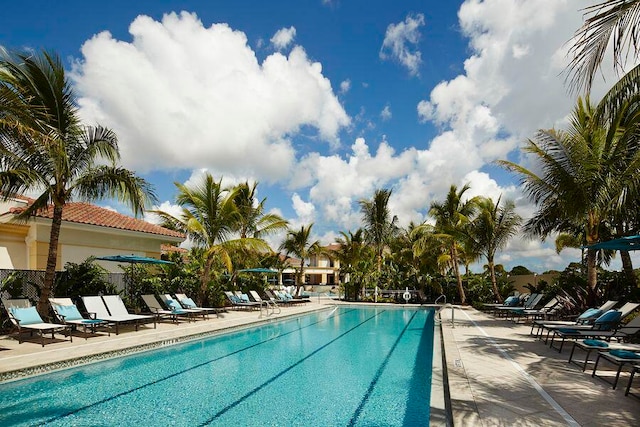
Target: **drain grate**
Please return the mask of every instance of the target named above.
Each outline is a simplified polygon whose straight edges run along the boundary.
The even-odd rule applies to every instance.
[[[455,359],[454,362],[454,366],[458,368],[462,368],[463,367],[462,360],[460,359]]]

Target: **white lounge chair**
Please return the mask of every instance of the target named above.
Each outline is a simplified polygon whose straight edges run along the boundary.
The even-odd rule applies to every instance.
[[[112,295],[108,296],[85,296],[81,297],[88,313],[95,314],[95,318],[107,321],[116,325],[116,335],[119,335],[119,325],[126,323],[134,323],[136,332],[138,329],[139,323],[153,321],[155,330],[156,326],[156,320],[154,316],[130,314],[127,310],[119,295]]]

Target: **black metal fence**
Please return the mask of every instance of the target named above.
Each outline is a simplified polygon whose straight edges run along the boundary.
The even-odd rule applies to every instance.
[[[34,303],[39,301],[40,289],[44,281],[45,272],[41,270],[26,270],[0,269],[0,285],[5,285],[0,291],[0,298],[7,299],[12,296],[17,297],[24,297],[29,299]],[[125,273],[105,273],[104,278],[115,287],[119,293],[123,292],[125,288]],[[14,285],[11,289],[7,289],[8,282]],[[63,272],[56,272],[57,276]]]

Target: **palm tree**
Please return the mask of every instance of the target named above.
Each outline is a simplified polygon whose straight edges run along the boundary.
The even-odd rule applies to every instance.
[[[538,207],[533,217],[525,223],[525,230],[529,235],[545,237],[552,233],[565,232],[584,236],[586,246],[599,242],[602,236],[609,233],[608,226],[614,216],[627,208],[638,193],[638,182],[637,171],[640,167],[640,152],[637,148],[638,113],[635,105],[623,103],[614,109],[609,109],[607,102],[611,98],[612,90],[597,107],[579,99],[571,117],[571,127],[566,131],[551,130],[538,132],[534,141],[530,139],[523,150],[533,155],[542,171],[541,176],[513,162],[503,161],[498,163],[519,176],[525,192]],[[587,279],[591,302],[594,302],[597,283],[596,249],[587,248]]]
[[[379,276],[381,272],[383,253],[390,240],[398,231],[397,224],[397,216],[392,217],[388,205],[389,199],[391,195],[391,190],[384,189],[380,189],[375,191],[373,198],[369,200],[364,199],[359,201],[363,218],[365,238],[367,242],[373,246],[376,257],[377,274]]]
[[[355,233],[349,232],[340,232],[341,237],[336,238],[335,242],[339,244],[339,248],[333,251],[333,256],[340,262],[340,271],[344,276],[345,295],[348,299],[348,293],[351,281],[356,282],[357,268],[360,262],[366,255],[366,248],[364,238],[364,230],[360,227]]]
[[[315,241],[311,242],[311,231],[313,224],[306,226],[301,226],[300,230],[289,230],[285,239],[280,246],[280,250],[284,251],[287,258],[291,253],[300,259],[300,266],[297,270],[296,281],[296,295],[298,294],[303,283],[304,276],[305,262],[310,256],[319,254],[323,251],[319,241]]]
[[[478,211],[477,215],[470,224],[470,238],[474,245],[486,258],[494,295],[498,302],[502,302],[502,297],[497,286],[496,273],[496,267],[494,261],[496,252],[505,247],[509,240],[519,229],[522,219],[515,211],[515,206],[513,202],[507,200],[501,207],[499,198],[495,204],[491,198],[482,197],[477,200]]]
[[[265,198],[258,202],[256,198],[256,191],[258,183],[254,182],[251,186],[246,182],[237,185],[233,191],[235,195],[234,200],[237,211],[238,230],[241,238],[253,237],[258,238],[274,233],[287,228],[288,222],[276,214],[264,212]]]
[[[627,55],[635,57],[640,47],[640,42],[638,29],[640,24],[640,0],[607,0],[586,8],[584,14],[588,16],[583,25],[574,33],[573,44],[569,51],[573,57],[567,69],[570,87],[576,91],[584,90],[589,92],[595,75],[600,66],[612,38],[614,66],[617,71],[621,70],[626,63]]]
[[[81,123],[76,104],[76,98],[59,58],[53,53],[11,53],[0,49],[0,159],[0,197],[5,200],[13,195],[30,191],[40,193],[36,200],[18,215],[16,219],[25,221],[40,211],[48,209],[52,205],[53,213],[45,275],[37,310],[44,315],[48,314],[47,304],[53,288],[63,211],[66,204],[76,198],[88,201],[115,198],[128,203],[135,215],[142,213],[146,205],[156,200],[150,184],[130,171],[118,166],[119,152],[115,133],[104,127],[85,126]]]
[[[466,297],[459,268],[458,244],[466,238],[467,234],[465,230],[470,221],[471,216],[476,212],[476,198],[465,201],[463,201],[464,193],[469,190],[470,186],[466,183],[459,191],[455,185],[452,185],[443,203],[436,202],[432,202],[429,213],[436,220],[435,229],[436,235],[440,237],[445,243],[450,259],[451,266],[456,277],[459,296],[463,305],[466,301]]]
[[[200,289],[198,295],[198,304],[205,304],[211,276],[212,265],[217,255],[229,272],[233,269],[231,253],[236,250],[247,248],[267,252],[271,249],[262,239],[249,237],[245,238],[233,238],[238,232],[237,209],[235,204],[236,192],[227,190],[222,187],[221,180],[216,182],[210,173],[206,173],[200,182],[191,186],[175,183],[179,191],[176,201],[182,208],[181,217],[175,217],[167,212],[153,211],[161,217],[164,226],[185,233],[190,240],[197,246],[205,249],[205,261],[201,277]]]

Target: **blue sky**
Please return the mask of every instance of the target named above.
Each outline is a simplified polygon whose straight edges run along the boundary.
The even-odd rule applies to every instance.
[[[175,182],[192,183],[205,170],[229,183],[257,179],[260,197],[267,197],[267,209],[283,214],[295,227],[313,222],[317,239],[329,244],[339,232],[359,227],[358,199],[369,198],[376,188],[392,188],[391,208],[403,225],[424,220],[431,201],[443,199],[450,185],[471,184],[471,194],[513,199],[524,218],[534,210],[509,175],[491,163],[498,158],[521,159],[517,147],[538,129],[562,126],[575,100],[567,93],[562,72],[567,63],[567,42],[582,21],[580,0],[367,1],[363,0],[251,1],[72,1],[37,1],[5,3],[0,20],[0,45],[13,49],[50,49],[61,55],[79,96],[80,113],[88,125],[99,123],[117,131],[123,163],[154,184],[163,210],[174,212]],[[536,271],[562,268],[579,257],[577,250],[556,255],[550,243],[516,238],[497,259],[508,268],[521,263]],[[616,80],[605,64],[604,79],[596,81],[595,98]],[[126,213],[124,206],[109,205]]]

